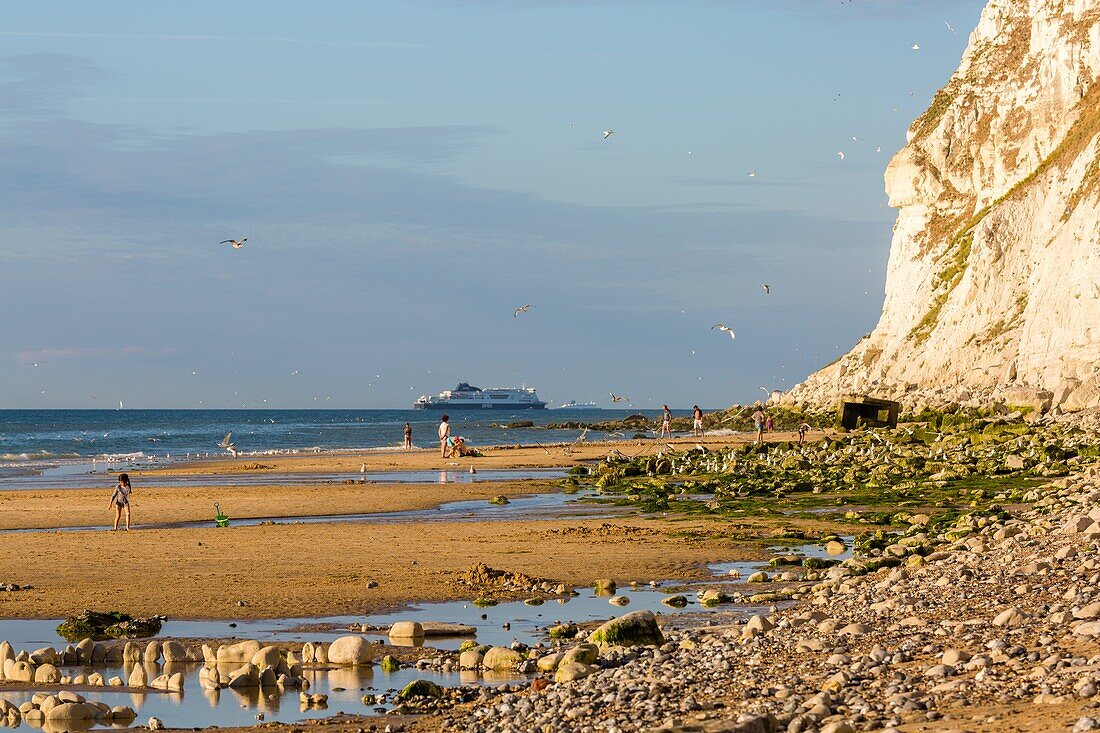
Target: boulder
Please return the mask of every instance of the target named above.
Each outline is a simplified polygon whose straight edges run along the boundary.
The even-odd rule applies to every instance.
[[[565,654],[561,652],[546,655],[538,659],[536,665],[538,670],[542,672],[551,672],[555,671],[563,659]]]
[[[390,638],[410,639],[423,638],[425,635],[424,627],[418,622],[412,621],[400,621],[393,624],[390,628],[388,634]]]
[[[77,643],[76,648],[78,664],[83,665],[88,665],[92,663],[92,656],[94,645],[94,641],[90,638],[83,638]]]
[[[594,589],[597,595],[612,595],[616,592],[617,586],[614,580],[606,578],[601,578],[594,581]]]
[[[374,650],[373,645],[365,638],[361,636],[345,636],[337,639],[327,648],[327,659],[329,664],[348,666],[368,665],[373,658]]]
[[[36,665],[50,664],[51,665],[57,665],[61,663],[60,656],[56,650],[52,647],[45,647],[36,650],[30,653],[29,661]]]
[[[141,647],[133,641],[127,641],[123,649],[123,663],[130,663],[141,662],[143,659],[143,653]]]
[[[35,668],[31,663],[24,661],[12,662],[5,674],[7,680],[15,682],[24,682],[29,683],[34,682]]]
[[[127,681],[128,687],[141,688],[147,687],[149,682],[148,676],[143,665],[139,664],[135,665],[128,678],[128,683]]]
[[[506,647],[491,647],[484,655],[482,662],[482,666],[488,670],[499,671],[515,671],[525,660],[524,656],[517,651]]]
[[[87,721],[94,720],[102,715],[98,707],[92,704],[85,702],[67,702],[58,705],[50,709],[45,715],[46,721]]]
[[[163,642],[162,647],[163,656],[166,663],[177,662],[197,661],[196,655],[181,643],[177,641],[171,640]]]
[[[438,699],[443,696],[443,691],[437,684],[428,680],[420,679],[411,682],[402,689],[398,696],[402,700],[408,700],[412,698],[429,698]]]
[[[252,656],[250,663],[261,669],[268,667],[277,668],[282,660],[280,650],[276,647],[272,646],[268,646],[262,648]]]
[[[1001,627],[1013,627],[1023,624],[1027,619],[1026,614],[1016,607],[1010,607],[997,615],[992,622],[994,626]]]
[[[156,641],[150,641],[147,645],[144,652],[144,661],[147,663],[157,663],[161,656],[161,644]]]
[[[260,674],[258,668],[249,663],[231,673],[227,682],[227,686],[233,689],[254,688],[259,686],[260,682]]]
[[[53,664],[45,663],[36,668],[34,674],[34,682],[38,684],[56,684],[60,682],[62,674]]]
[[[223,645],[218,648],[216,655],[217,664],[245,664],[250,663],[255,654],[260,650],[261,646],[258,641],[248,640],[230,645]]]
[[[474,648],[463,651],[459,657],[459,665],[461,669],[476,669],[481,667],[483,660],[483,654],[478,648]]]
[[[167,690],[176,691],[182,692],[184,688],[184,675],[178,672],[169,676],[167,683]]]
[[[584,678],[590,676],[597,668],[591,665],[577,662],[563,663],[557,669],[555,676],[555,681],[559,683],[565,683]]]
[[[108,716],[108,720],[117,721],[131,721],[135,719],[137,714],[133,709],[127,706],[113,706]]]
[[[589,635],[588,641],[601,647],[610,646],[662,645],[666,642],[659,628],[654,614],[646,609],[629,613],[604,623]]]
[[[599,648],[596,644],[586,643],[574,647],[565,652],[558,666],[573,663],[579,663],[588,665],[594,664],[597,660],[599,655]]]

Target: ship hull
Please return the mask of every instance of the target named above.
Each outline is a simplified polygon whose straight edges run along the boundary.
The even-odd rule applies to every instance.
[[[536,410],[545,409],[546,403],[539,402],[527,404],[472,404],[450,403],[414,403],[414,409],[420,410],[441,411],[488,411],[492,410],[507,411]]]

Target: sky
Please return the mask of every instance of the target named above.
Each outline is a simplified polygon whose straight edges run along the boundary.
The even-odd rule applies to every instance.
[[[464,380],[480,386],[535,386],[546,401],[591,400],[607,406],[612,391],[636,405],[717,408],[762,397],[759,387],[786,390],[848,349],[879,320],[894,212],[886,204],[882,174],[909,127],[956,67],[984,3],[973,0],[733,0],[726,2],[280,2],[43,2],[6,4],[0,35],[0,408],[158,407],[171,408],[398,408]],[[240,250],[220,240],[248,237]],[[736,339],[710,327],[729,324]]]

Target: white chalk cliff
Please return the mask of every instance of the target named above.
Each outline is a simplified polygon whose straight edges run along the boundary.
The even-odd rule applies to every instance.
[[[824,403],[851,391],[926,403],[997,399],[1025,401],[1029,393],[1069,411],[1100,405],[1100,70],[1100,0],[990,0],[970,38],[960,66],[923,115],[909,128],[907,145],[894,156],[884,175],[891,206],[898,209],[889,259],[884,307],[878,326],[846,355],[791,391],[790,400]]]

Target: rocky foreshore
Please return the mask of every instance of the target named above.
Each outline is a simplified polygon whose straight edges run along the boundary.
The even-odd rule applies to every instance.
[[[486,731],[633,731],[656,730],[829,732],[890,729],[919,722],[934,729],[1002,730],[1022,705],[1046,722],[1041,727],[1082,731],[1100,729],[1100,470],[1091,468],[1038,488],[1034,506],[1005,521],[983,519],[964,536],[951,540],[947,532],[928,539],[937,546],[928,555],[911,554],[903,565],[860,575],[858,558],[827,570],[818,581],[803,583],[792,606],[769,613],[693,630],[666,629],[663,645],[628,647],[599,655],[593,673],[581,679],[502,692],[486,688],[473,708],[452,710],[442,724],[445,730]]]

